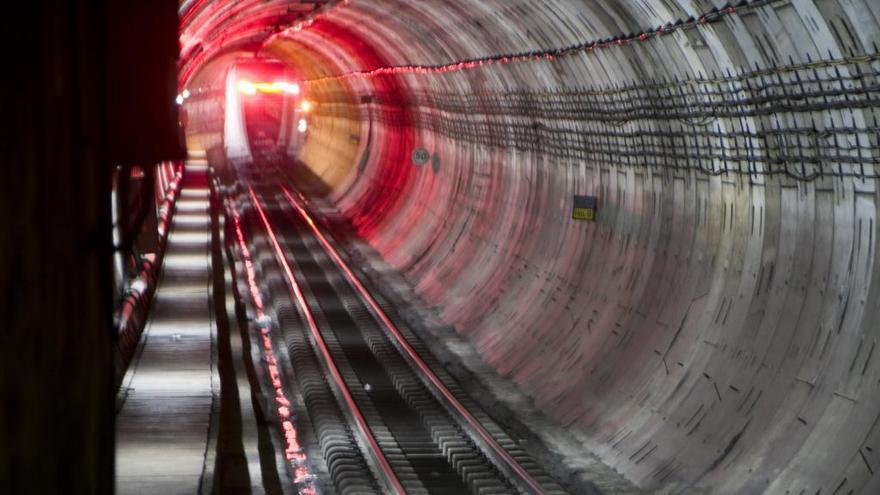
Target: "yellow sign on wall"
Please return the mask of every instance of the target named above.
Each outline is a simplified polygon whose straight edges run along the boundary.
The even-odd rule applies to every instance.
[[[572,218],[577,220],[594,221],[595,219],[597,207],[597,198],[593,196],[589,196],[575,195],[573,209]]]
[[[587,208],[574,208],[572,218],[579,220],[589,220],[591,221],[595,219],[595,210]]]

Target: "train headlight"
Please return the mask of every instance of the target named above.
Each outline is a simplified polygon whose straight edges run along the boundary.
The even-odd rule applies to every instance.
[[[276,81],[271,84],[271,87],[274,92],[282,92],[294,95],[298,95],[300,92],[300,88],[298,84],[284,81]]]
[[[249,95],[254,95],[257,91],[257,87],[252,82],[245,80],[240,80],[237,85],[239,92]]]

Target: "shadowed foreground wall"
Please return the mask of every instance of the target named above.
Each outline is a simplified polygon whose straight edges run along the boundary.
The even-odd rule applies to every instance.
[[[3,78],[0,180],[0,206],[4,214],[0,245],[0,442],[0,493],[112,493],[113,418],[112,365],[110,358],[112,300],[109,216],[111,171],[101,146],[106,136],[100,120],[102,109],[96,92],[78,89],[98,86],[97,32],[100,20],[85,15],[91,6],[55,8],[36,2],[6,10],[8,24],[1,36],[5,63],[15,68],[16,75]]]
[[[273,37],[266,50],[304,71],[317,106],[303,160],[322,176],[333,160],[332,196],[361,232],[503,375],[511,377],[547,414],[584,440],[603,460],[643,487],[690,493],[880,493],[880,390],[877,237],[878,93],[878,5],[865,0],[812,0],[752,2],[729,9],[719,2],[658,0],[432,1],[365,1],[340,2],[308,23]],[[370,72],[376,68],[413,64],[445,64],[489,55],[535,52],[532,60],[447,71],[411,70]],[[570,218],[575,193],[599,197],[598,221],[581,223]],[[409,156],[419,146],[435,155],[427,165],[414,166]],[[597,41],[560,55],[538,51]]]
[[[132,8],[119,0],[96,2],[33,1],[5,4],[0,44],[7,71],[0,84],[0,210],[4,214],[0,231],[0,494],[108,494],[113,492],[113,443],[114,401],[112,349],[114,298],[112,281],[111,182],[113,166],[173,159],[179,148],[177,130],[167,124],[176,122],[172,88],[154,86],[155,80],[174,83],[174,59],[161,50],[162,44],[176,54],[176,2],[150,2],[148,16],[130,16]],[[138,43],[126,43],[118,30],[123,27],[135,35],[141,28],[151,34],[150,55],[137,53]],[[128,104],[119,92],[106,89],[119,82],[137,96],[137,104]],[[133,55],[131,60],[110,56],[116,50]],[[155,102],[168,102],[162,110]],[[129,84],[135,76],[141,84]]]

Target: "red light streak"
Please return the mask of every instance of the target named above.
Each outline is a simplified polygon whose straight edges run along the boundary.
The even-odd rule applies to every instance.
[[[295,278],[282,249],[272,228],[252,187],[248,187],[255,208],[260,217],[275,251],[276,258],[281,265],[287,279],[292,294],[305,318],[310,331],[329,371],[364,437],[381,468],[388,482],[397,494],[405,495],[406,492],[380,448],[367,423],[344,381],[340,372],[336,366],[328,347],[319,330],[299,285]]]
[[[275,392],[276,410],[280,418],[285,441],[285,457],[288,462],[300,495],[312,495],[316,493],[314,489],[310,484],[312,478],[304,464],[307,458],[298,441],[296,429],[290,419],[292,415],[290,408],[290,403],[283,389],[283,383],[278,369],[270,332],[268,326],[264,325],[260,328],[264,351],[264,359],[267,364],[267,370]],[[230,205],[236,237],[243,259],[249,288],[256,310],[257,321],[264,321],[266,315],[263,310],[263,301],[256,280],[256,275],[251,255],[246,243],[239,213],[234,206]]]
[[[501,446],[453,395],[420,357],[382,309],[369,292],[341,258],[336,250],[326,239],[311,217],[287,189],[282,184],[281,188],[291,204],[306,222],[339,268],[345,273],[347,278],[369,305],[372,311],[382,322],[388,331],[405,351],[412,361],[434,387],[491,448],[495,454],[502,458],[535,493],[545,494],[542,486]]]

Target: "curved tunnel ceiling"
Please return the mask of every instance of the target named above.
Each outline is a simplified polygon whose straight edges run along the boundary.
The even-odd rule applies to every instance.
[[[299,158],[330,188],[330,196],[364,236],[504,376],[512,378],[546,415],[565,427],[609,465],[643,488],[693,493],[880,493],[880,350],[875,349],[880,331],[880,268],[876,263],[880,93],[880,5],[869,0],[758,0],[734,4],[692,0],[481,0],[298,2],[196,0],[182,4],[182,87],[220,53],[241,47],[284,60],[301,71],[316,107],[309,139]],[[571,219],[574,195],[596,195],[600,206],[594,223]],[[429,164],[414,167],[410,154],[419,146],[433,154]]]

